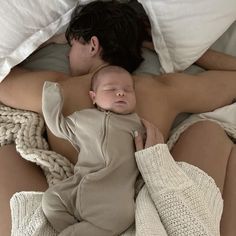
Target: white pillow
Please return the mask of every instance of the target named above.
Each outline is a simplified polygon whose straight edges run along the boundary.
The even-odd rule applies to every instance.
[[[163,71],[167,73],[169,72],[182,71],[188,67],[194,62],[219,38],[236,19],[236,0],[138,0],[143,6],[146,12],[149,17],[152,28],[152,35],[155,49],[158,54]]]
[[[0,83],[10,71],[12,67],[21,62],[33,52],[40,45],[47,40],[57,32],[59,31],[69,22],[71,13],[77,1],[77,0],[9,0],[5,1],[1,1],[0,14]]]

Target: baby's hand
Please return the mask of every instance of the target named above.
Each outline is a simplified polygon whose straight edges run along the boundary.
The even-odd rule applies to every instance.
[[[164,139],[162,134],[159,129],[149,122],[143,119],[141,119],[143,124],[146,129],[146,135],[145,146],[143,142],[143,136],[142,138],[141,134],[136,131],[135,132],[135,142],[136,150],[138,151],[143,149],[146,148],[153,146],[160,143],[164,143]]]

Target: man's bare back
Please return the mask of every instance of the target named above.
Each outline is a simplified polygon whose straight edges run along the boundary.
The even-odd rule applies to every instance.
[[[186,112],[192,112],[194,113],[208,111],[230,103],[236,96],[236,87],[235,72],[208,71],[195,76],[180,73],[157,76],[151,75],[139,75],[134,77],[135,81],[135,87],[137,99],[137,113],[142,117],[150,121],[160,129],[166,140],[168,137],[170,129],[174,120],[179,113]],[[1,83],[0,90],[0,100],[7,105],[14,107],[33,111],[41,113],[41,106],[42,88],[44,81],[56,81],[61,84],[63,90],[64,100],[64,115],[72,114],[75,111],[91,107],[93,107],[88,95],[90,87],[90,80],[93,73],[83,76],[69,77],[63,74],[54,72],[28,72],[16,69]],[[74,163],[76,162],[77,153],[71,145],[63,140],[60,140],[48,132],[48,139],[51,149],[65,156]],[[21,92],[27,88],[27,94]],[[223,85],[225,89],[223,93],[222,88]],[[215,96],[220,94],[222,96]]]

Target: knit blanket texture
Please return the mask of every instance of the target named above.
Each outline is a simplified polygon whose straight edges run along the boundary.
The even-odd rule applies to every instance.
[[[59,182],[73,174],[73,165],[64,157],[55,152],[51,151],[45,138],[44,137],[45,127],[44,122],[41,116],[33,112],[14,109],[3,105],[0,105],[0,145],[2,146],[8,144],[15,143],[17,151],[21,156],[21,157],[38,165],[43,169],[48,182],[49,186]],[[12,236],[35,235],[54,236],[58,234],[53,230],[43,214],[41,207],[41,199],[43,193],[37,192],[21,192],[16,194],[11,198],[12,221]],[[207,119],[219,123],[233,140],[236,140],[236,103],[219,109],[215,111],[191,116],[174,129],[167,144],[170,150],[171,149],[182,133],[191,125],[197,122]],[[159,214],[150,214],[150,225],[155,225],[152,229],[152,234],[148,235],[167,235],[158,215]],[[138,232],[133,225],[127,231],[122,234],[123,236],[140,235],[144,235]],[[136,229],[138,224],[142,224],[142,218],[138,219],[136,217]],[[147,202],[146,204],[147,210],[151,202]],[[147,191],[143,191],[144,195],[149,193]],[[137,210],[139,206],[137,197]],[[155,227],[157,231],[153,232]]]

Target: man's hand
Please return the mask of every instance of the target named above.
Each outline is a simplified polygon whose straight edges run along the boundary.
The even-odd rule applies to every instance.
[[[42,44],[40,46],[37,50],[42,48],[50,44],[54,44],[52,43],[59,44],[66,44],[67,42],[67,40],[65,36],[65,33],[63,33],[55,35]]]
[[[66,44],[67,42],[67,40],[65,36],[65,33],[63,33],[55,35],[50,39],[51,43],[62,44]]]

